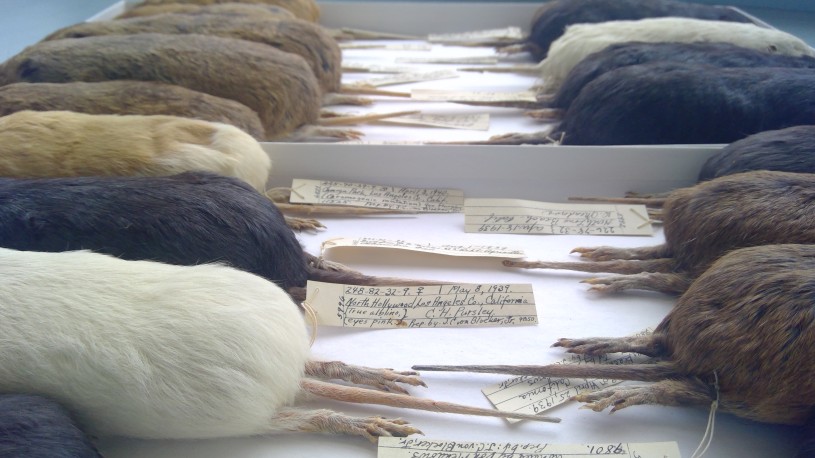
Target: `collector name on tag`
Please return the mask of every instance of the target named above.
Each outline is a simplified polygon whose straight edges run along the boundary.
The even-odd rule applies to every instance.
[[[601,456],[616,456],[646,458],[681,458],[677,442],[632,443],[622,442],[587,444],[514,443],[452,441],[414,438],[380,437],[378,441],[378,451],[377,458],[495,458],[549,458],[556,457],[585,458]]]
[[[343,327],[374,328],[427,328],[450,327],[524,326],[533,326],[538,324],[532,284],[461,284],[417,286],[390,286],[374,287],[336,284],[308,281],[306,303],[316,314],[318,325]]]
[[[571,397],[581,393],[598,391],[621,383],[623,380],[603,379],[590,379],[523,376],[510,379],[500,383],[488,386],[482,389],[483,393],[498,410],[513,412],[537,414],[569,401]],[[625,365],[647,363],[653,360],[649,357],[641,354],[627,352],[594,356],[588,355],[572,354],[553,364],[581,365],[594,364]],[[634,335],[637,336],[647,336],[654,331],[649,328]],[[514,423],[521,420],[507,419],[510,423]]]
[[[407,250],[449,256],[481,257],[514,258],[521,258],[526,257],[522,249],[503,246],[485,245],[460,245],[419,243],[398,239],[388,239],[367,237],[359,238],[338,238],[326,240],[322,245],[323,250],[334,248],[383,248]]]
[[[507,199],[465,199],[465,232],[488,233],[536,234],[574,235],[636,235],[651,236],[653,232],[646,207],[642,205],[594,204],[566,204]]]
[[[336,205],[355,206],[413,212],[440,213],[458,213],[462,211],[464,200],[463,191],[450,189],[426,188],[411,188],[321,180],[293,179],[290,203],[309,203],[327,205]]]

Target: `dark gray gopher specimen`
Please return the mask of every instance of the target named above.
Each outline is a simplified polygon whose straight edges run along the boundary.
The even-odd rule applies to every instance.
[[[178,265],[194,265],[219,262],[254,274],[276,283],[298,302],[305,300],[307,280],[360,285],[425,285],[439,282],[369,276],[350,270],[334,271],[316,265],[314,256],[305,252],[278,208],[265,196],[238,179],[204,172],[191,172],[171,176],[151,177],[98,177],[94,176],[32,180],[0,178],[0,246],[19,250],[51,252],[88,249],[131,260],[149,260]]]
[[[585,86],[569,107],[552,137],[563,138],[562,144],[579,145],[673,144],[729,143],[758,132],[811,123],[815,118],[815,69],[785,68],[719,68],[708,66],[658,62],[620,68],[604,74]]]
[[[594,290],[612,292],[628,289],[645,289],[677,294],[684,292],[693,280],[707,270],[716,259],[728,252],[742,247],[790,243],[815,243],[815,174],[755,171],[726,176],[672,192],[666,200],[664,208],[664,229],[665,243],[655,246],[627,249],[602,246],[594,248],[576,248],[572,250],[593,262],[546,262],[504,261],[505,265],[517,267],[559,269],[630,274],[586,280]]]
[[[45,40],[113,35],[129,35],[143,33],[184,34],[200,34],[247,40],[271,46],[281,50],[299,55],[307,61],[318,80],[324,92],[334,92],[339,90],[341,77],[341,51],[336,41],[318,25],[307,21],[296,19],[272,19],[261,17],[226,16],[215,14],[163,14],[147,17],[117,20],[79,23],[59,30],[49,35]]]
[[[700,182],[727,175],[754,170],[768,170],[807,173],[815,173],[815,125],[802,125],[784,129],[761,132],[732,143],[721,149],[708,159],[701,169],[698,178]]]
[[[265,128],[265,138],[269,140],[284,136],[301,126],[315,122],[318,118],[321,105],[321,90],[308,65],[301,57],[275,49],[269,46],[242,40],[202,35],[137,34],[132,35],[93,37],[42,42],[29,47],[0,66],[0,85],[21,82],[52,82],[57,83],[78,81],[93,82],[123,79],[164,82],[240,102],[257,112]]]
[[[320,12],[319,7],[314,0],[146,0],[135,8],[158,6],[165,6],[177,3],[203,6],[230,3],[240,3],[258,5],[269,5],[278,6],[290,11],[298,18],[316,22],[319,20]]]
[[[527,39],[530,45],[529,50],[539,61],[547,56],[550,44],[563,34],[567,26],[579,23],[595,23],[619,20],[634,20],[646,18],[672,16],[711,20],[742,22],[751,22],[747,18],[730,8],[669,0],[554,0],[544,3],[536,12],[532,21],[530,34]]]
[[[680,62],[686,64],[699,64],[722,68],[731,67],[768,67],[815,68],[815,56],[792,56],[744,47],[729,43],[709,42],[678,43],[668,42],[645,43],[641,42],[627,42],[612,45],[583,59],[569,72],[568,76],[552,97],[548,105],[554,108],[567,109],[585,86],[603,74],[621,67],[657,62]]]
[[[227,16],[248,16],[257,17],[261,16],[284,19],[297,17],[291,11],[279,6],[262,4],[234,3],[229,3],[206,5],[202,5],[178,3],[169,3],[165,4],[138,4],[118,16],[117,19],[124,19],[134,17],[141,17],[169,13],[196,14],[217,14]]]
[[[41,396],[22,394],[2,394],[0,398],[0,456],[7,457],[50,458],[101,458],[100,454],[69,412],[64,407],[54,400]]]
[[[619,366],[604,365],[494,366],[413,366],[415,370],[444,370],[490,372],[540,376],[620,379],[655,382],[647,385],[614,387],[600,392],[578,395],[576,399],[599,411],[611,406],[613,411],[636,405],[655,404],[674,406],[709,406],[717,397],[722,411],[760,422],[800,425],[812,417],[815,406],[815,367],[809,350],[815,345],[815,322],[812,317],[815,304],[815,245],[769,245],[741,249],[725,255],[694,281],[650,337],[561,339],[554,345],[567,348],[569,352],[594,355],[623,351],[631,351],[659,358],[656,363]]]
[[[0,117],[20,111],[69,111],[90,114],[112,114],[167,115],[191,118],[233,125],[248,133],[258,140],[264,139],[264,129],[256,112],[239,102],[188,89],[177,85],[146,81],[117,80],[88,83],[82,82],[58,83],[15,83],[0,87]]]

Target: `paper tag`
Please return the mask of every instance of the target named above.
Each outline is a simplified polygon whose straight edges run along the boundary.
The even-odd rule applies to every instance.
[[[513,233],[575,235],[652,235],[652,229],[645,205],[588,204],[564,204],[508,199],[467,199],[465,203],[465,231],[484,233]]]
[[[428,81],[455,78],[459,77],[458,73],[454,70],[437,70],[439,71],[425,72],[399,73],[394,75],[357,81],[350,84],[356,86],[361,86],[378,87],[408,83]]]
[[[416,243],[403,240],[391,240],[387,239],[363,237],[364,238],[344,238],[330,239],[323,243],[323,249],[346,247],[373,248],[384,248],[408,250],[442,255],[455,256],[478,257],[517,258],[525,257],[524,250],[502,246],[478,245],[452,245],[442,244],[438,245],[427,243]]]
[[[363,49],[376,49],[393,50],[416,51],[432,51],[432,45],[425,43],[406,43],[384,44],[356,43],[339,43],[339,47],[344,50]]]
[[[373,31],[361,29],[342,27],[340,32],[358,39],[390,39],[413,40],[419,39],[419,37],[408,35],[389,33],[387,32]]]
[[[356,72],[379,73],[405,73],[413,71],[412,67],[406,67],[392,66],[362,62],[350,62],[342,61],[342,72]]]
[[[465,43],[489,41],[509,41],[520,40],[524,37],[520,27],[513,26],[508,28],[465,32],[461,33],[437,34],[430,34],[427,39],[430,43]]]
[[[599,456],[619,455],[628,458],[681,458],[677,442],[631,443],[620,442],[588,444],[514,443],[478,442],[449,441],[418,438],[380,437],[378,441],[378,451],[377,458],[543,458],[563,457],[576,458],[595,458]]]
[[[403,63],[415,63],[438,64],[474,64],[481,65],[498,64],[498,58],[490,56],[469,56],[467,57],[404,57],[396,58],[394,62]]]
[[[489,130],[490,119],[488,114],[461,114],[453,115],[431,114],[418,114],[387,119],[383,122],[401,124],[438,127],[445,128],[469,130],[477,130],[484,131]]]
[[[418,212],[453,213],[461,212],[464,201],[463,191],[448,189],[412,188],[384,186],[356,183],[349,183],[332,181],[293,179],[290,203],[314,203],[326,205],[337,205],[356,206]]]
[[[411,92],[411,99],[423,101],[464,102],[537,102],[537,94],[533,91],[507,92],[497,92],[493,91],[479,92],[470,92],[424,89],[413,89]]]
[[[482,392],[498,410],[504,411],[536,414],[567,402],[571,397],[583,392],[597,391],[621,383],[623,380],[599,379],[560,378],[523,376],[513,378],[500,383],[483,388]],[[616,365],[637,364],[650,362],[652,358],[636,353],[618,353],[606,355],[594,356],[572,354],[555,363],[579,365],[588,364],[609,364]],[[651,333],[653,329],[647,329],[634,336],[645,336]],[[507,419],[510,423],[514,423],[521,420]]]
[[[306,303],[316,312],[318,325],[345,327],[374,328],[411,328],[510,326],[537,325],[537,316],[531,284],[474,284],[421,286],[405,287],[398,286],[382,287],[357,286],[308,281]]]

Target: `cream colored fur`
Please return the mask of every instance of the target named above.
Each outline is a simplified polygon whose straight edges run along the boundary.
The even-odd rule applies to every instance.
[[[0,249],[0,392],[37,393],[52,396],[72,410],[92,434],[133,436],[148,438],[194,438],[251,435],[282,429],[271,425],[280,408],[294,404],[309,352],[306,328],[299,309],[279,287],[259,277],[217,264],[183,267],[144,261],[127,261],[91,252],[41,253]]]
[[[187,171],[208,171],[241,179],[260,191],[264,191],[271,168],[271,160],[257,141],[248,134],[231,125],[172,116],[112,115],[94,115],[63,111],[22,111],[0,118],[0,176],[23,178],[36,177],[93,176],[158,176],[171,175]]]
[[[760,27],[753,24],[672,17],[626,21],[612,21],[594,24],[576,24],[568,27],[563,35],[552,43],[547,58],[540,63],[541,76],[543,80],[542,86],[543,92],[555,92],[565,79],[573,67],[590,54],[600,51],[613,44],[626,42],[727,42],[736,45],[757,50],[795,56],[804,55],[815,56],[815,51],[802,40],[792,35],[782,31]]]

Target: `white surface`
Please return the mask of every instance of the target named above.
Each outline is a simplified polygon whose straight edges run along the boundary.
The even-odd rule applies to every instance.
[[[330,258],[372,274],[464,282],[533,283],[540,324],[535,327],[435,329],[364,330],[320,328],[313,350],[314,357],[376,367],[409,368],[413,364],[462,363],[546,364],[563,356],[562,350],[548,347],[559,337],[602,336],[623,336],[657,324],[670,309],[674,298],[645,292],[603,297],[589,292],[577,281],[590,275],[567,272],[510,270],[494,259],[467,259],[366,249],[359,252],[337,251]],[[311,402],[311,407],[325,407],[360,416],[376,415],[405,418],[424,431],[427,438],[475,441],[550,442],[565,443],[678,441],[683,457],[689,457],[702,437],[708,414],[706,409],[641,406],[627,409],[611,415],[579,409],[577,403],[568,403],[551,410],[550,414],[564,418],[561,424],[523,422],[512,426],[500,419],[398,410],[390,407],[341,405],[333,402]],[[369,236],[454,244],[501,244],[523,247],[531,259],[568,260],[571,247],[597,245],[636,246],[660,243],[662,237],[587,237],[465,234],[460,213],[351,219],[323,219],[329,229],[317,234],[302,234],[300,238],[309,252],[319,253],[319,244],[328,238]],[[225,440],[164,442],[111,439],[101,441],[102,450],[108,458],[141,457],[215,458],[230,457],[376,457],[375,446],[360,438],[297,434]],[[791,456],[797,436],[793,428],[758,424],[719,413],[709,457],[766,457]],[[416,396],[490,407],[480,388],[509,378],[498,375],[424,373],[428,389],[414,388],[410,390]]]

